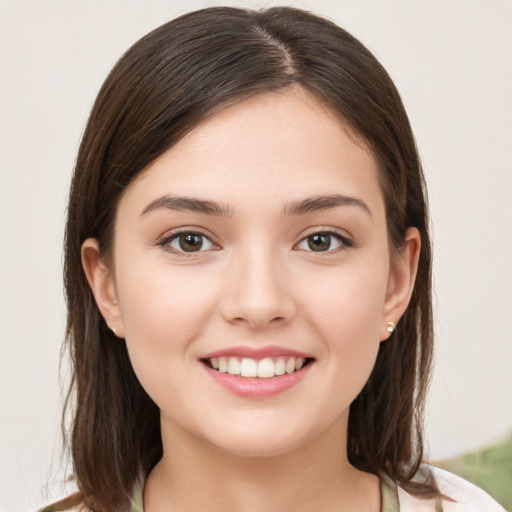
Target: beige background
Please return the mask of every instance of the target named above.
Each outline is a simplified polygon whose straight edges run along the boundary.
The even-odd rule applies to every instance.
[[[429,404],[427,428],[431,457],[446,457],[476,448],[501,437],[512,428],[512,271],[512,206],[512,99],[512,0],[322,0],[287,2],[326,15],[356,35],[375,52],[395,80],[408,109],[424,161],[430,189],[435,238],[435,281],[437,296],[437,367]],[[61,274],[61,246],[66,194],[77,146],[95,94],[113,63],[130,44],[154,27],[183,12],[219,2],[160,0],[0,0],[0,227],[0,333],[2,356],[0,360],[0,511],[31,511],[59,493],[59,419],[61,403],[57,363],[64,322]],[[263,7],[277,2],[224,2],[225,4]]]

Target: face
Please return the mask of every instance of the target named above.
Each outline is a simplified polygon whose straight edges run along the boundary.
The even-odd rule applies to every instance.
[[[200,441],[234,454],[259,456],[285,453],[334,431],[345,432],[350,404],[365,384],[373,368],[380,342],[387,338],[386,321],[397,321],[407,302],[412,279],[406,265],[390,264],[384,203],[374,157],[323,104],[299,89],[261,95],[227,108],[193,129],[186,137],[156,160],[126,189],[119,204],[115,228],[114,254],[106,288],[119,304],[102,310],[107,321],[126,342],[133,367],[143,387],[161,410],[163,432]]]

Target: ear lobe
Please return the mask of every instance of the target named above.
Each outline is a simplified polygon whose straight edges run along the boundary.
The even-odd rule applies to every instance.
[[[417,273],[421,244],[421,238],[419,232],[416,228],[409,228],[406,233],[405,240],[398,253],[393,260],[389,276],[387,293],[383,313],[383,319],[381,333],[381,340],[386,340],[391,334],[386,327],[388,322],[393,322],[396,324],[405,311],[409,303],[412,294]]]
[[[82,263],[88,282],[98,307],[106,323],[116,336],[123,337],[123,326],[121,312],[116,297],[115,283],[110,270],[101,259],[99,243],[95,238],[88,238],[82,245],[81,251]]]

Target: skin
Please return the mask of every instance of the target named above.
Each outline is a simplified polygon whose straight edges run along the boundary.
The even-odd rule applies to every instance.
[[[349,407],[371,374],[380,343],[388,339],[387,321],[397,322],[408,304],[415,277],[420,244],[418,230],[409,229],[402,248],[391,261],[384,204],[375,157],[321,102],[299,88],[283,92],[263,94],[228,107],[202,123],[148,167],[125,190],[118,206],[112,262],[103,262],[96,239],[86,240],[82,249],[84,268],[104,319],[126,343],[135,372],[144,388],[160,408],[164,455],[147,480],[144,495],[144,511],[233,510],[239,511],[282,510],[380,510],[379,479],[355,469],[347,461],[346,442]],[[241,345],[255,347],[271,345],[303,351],[315,359],[304,378],[295,386],[271,398],[240,397],[215,383],[199,359],[209,352]],[[143,212],[160,197],[192,197],[217,203],[224,210],[221,215],[159,207]],[[295,212],[293,206],[308,198],[337,194],[352,198],[351,202],[312,211]],[[175,234],[184,229],[206,236],[200,251],[184,253]],[[329,250],[312,251],[312,234],[335,230],[342,238],[332,235]]]

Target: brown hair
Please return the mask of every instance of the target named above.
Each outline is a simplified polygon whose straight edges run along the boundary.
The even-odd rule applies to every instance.
[[[204,119],[227,105],[255,94],[297,86],[306,89],[328,105],[370,147],[380,166],[380,178],[386,206],[390,250],[400,248],[408,227],[417,227],[422,239],[418,274],[411,302],[388,343],[381,343],[376,365],[367,384],[351,406],[349,421],[348,459],[356,468],[376,474],[385,474],[409,488],[423,456],[422,417],[432,357],[431,258],[423,174],[409,121],[395,86],[375,57],[355,38],[331,22],[295,8],[277,7],[261,11],[216,7],[186,14],[156,29],[132,46],[114,67],[102,87],[93,108],[79,150],[70,192],[65,243],[65,284],[68,310],[67,341],[74,368],[66,406],[74,411],[70,442],[79,494],[74,500],[97,512],[127,510],[129,498],[138,479],[146,476],[162,455],[158,409],[139,384],[130,364],[125,344],[119,342],[108,329],[96,305],[81,265],[81,245],[89,236],[98,239],[103,257],[110,252],[117,204],[126,186],[148,165]]]

